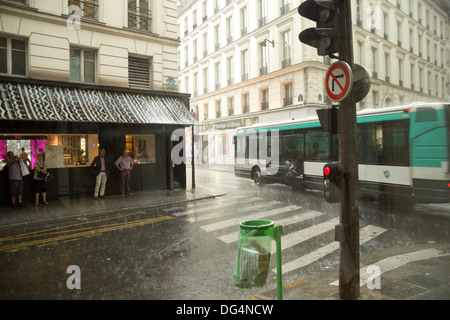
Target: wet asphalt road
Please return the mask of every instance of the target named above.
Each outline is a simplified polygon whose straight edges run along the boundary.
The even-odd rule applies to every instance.
[[[303,193],[281,185],[255,186],[252,181],[234,177],[232,173],[204,170],[197,170],[196,183],[223,192],[229,192],[227,196],[170,207],[139,211],[130,211],[119,215],[77,219],[56,225],[49,225],[2,231],[0,257],[0,299],[162,299],[166,300],[191,299],[246,299],[270,289],[276,288],[276,272],[271,272],[265,287],[242,290],[234,290],[233,274],[237,251],[237,241],[232,240],[238,229],[239,222],[247,216],[257,213],[272,213],[273,221],[287,221],[282,233],[287,242],[294,241],[292,245],[283,249],[283,261],[289,261],[325,246],[331,246],[334,241],[334,230],[328,229],[317,231],[319,227],[326,226],[339,216],[339,206],[323,203],[321,193]],[[361,229],[370,225],[381,233],[361,246],[361,254],[389,252],[394,247],[425,246],[432,242],[448,243],[449,220],[437,218],[424,214],[423,207],[400,207],[389,213],[380,209],[376,204],[370,203],[362,207]],[[323,257],[283,275],[283,282],[287,284],[307,278],[339,262],[338,251],[332,251]],[[72,274],[67,272],[67,268],[73,265],[80,267],[80,289],[69,289],[67,283]],[[287,237],[301,230],[311,230],[311,236],[300,243],[295,243],[296,236]],[[270,269],[276,268],[274,255],[270,263]]]

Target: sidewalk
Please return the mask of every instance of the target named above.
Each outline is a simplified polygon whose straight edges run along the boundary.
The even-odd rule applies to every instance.
[[[30,203],[26,204],[26,207],[15,209],[9,206],[5,207],[0,207],[0,230],[16,226],[27,225],[27,226],[60,221],[74,218],[92,216],[99,216],[127,210],[140,210],[160,206],[191,202],[223,195],[227,193],[217,194],[212,189],[209,189],[199,187],[194,189],[177,189],[173,191],[165,190],[151,190],[134,192],[134,196],[128,196],[122,197],[118,195],[110,195],[94,201],[93,197],[84,196],[77,199],[62,198],[55,201],[50,201],[48,205],[40,203],[37,207]]]

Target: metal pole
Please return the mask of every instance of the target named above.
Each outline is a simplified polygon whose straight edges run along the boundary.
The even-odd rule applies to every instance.
[[[194,147],[195,140],[194,137],[194,125],[192,125],[192,136],[191,140],[192,144],[192,152],[191,150],[192,156],[192,189],[195,189],[195,167],[194,150],[195,150]]]
[[[356,106],[353,91],[349,96],[340,103],[338,121],[340,140],[340,161],[343,166],[345,171],[344,186],[344,197],[341,204],[340,225],[336,227],[336,237],[340,244],[339,292],[341,299],[358,299],[360,295],[360,282],[359,231],[359,208],[357,204],[358,198],[358,168],[356,130]],[[345,36],[339,56],[353,68],[354,61],[353,54],[352,26],[351,13],[351,0],[341,0],[341,9],[345,14],[345,29],[343,33]]]

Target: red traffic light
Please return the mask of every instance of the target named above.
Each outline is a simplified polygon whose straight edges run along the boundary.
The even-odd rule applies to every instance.
[[[323,169],[323,172],[325,176],[329,176],[331,172],[331,168],[327,165],[325,165]]]

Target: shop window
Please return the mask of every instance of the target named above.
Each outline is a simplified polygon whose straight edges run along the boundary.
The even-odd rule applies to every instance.
[[[41,135],[27,135],[22,136],[5,134],[0,134],[0,156],[2,161],[0,161],[0,170],[2,170],[5,163],[7,152],[12,151],[15,155],[19,156],[23,147],[31,162],[31,169],[34,169],[34,164],[37,160],[37,155],[44,152],[46,164],[50,168],[63,168],[72,167],[89,166],[94,157],[98,155],[99,144],[98,143],[98,135],[92,134],[71,134],[61,135],[57,134]]]
[[[155,135],[126,135],[126,147],[128,154],[133,160],[135,164],[148,163],[156,163],[156,154],[155,139]]]

